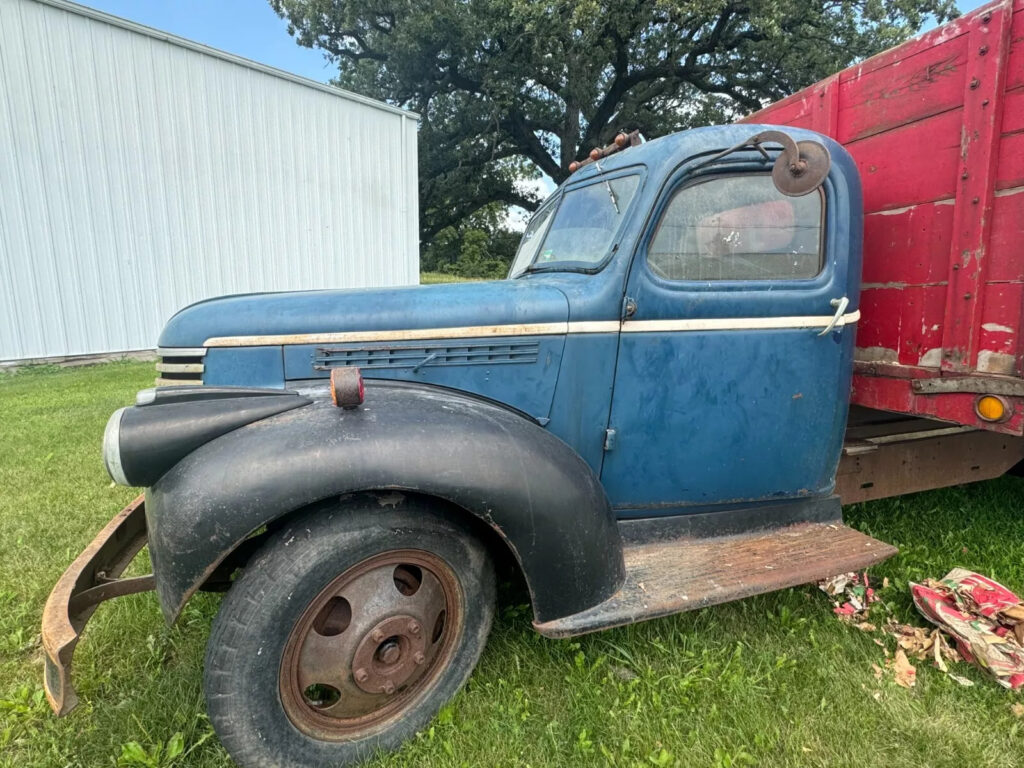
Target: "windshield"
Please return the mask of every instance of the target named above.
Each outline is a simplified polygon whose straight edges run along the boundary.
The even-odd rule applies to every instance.
[[[557,205],[548,206],[537,213],[525,231],[510,274],[513,278],[532,268],[566,265],[588,267],[597,265],[605,259],[637,189],[640,176],[634,174],[598,182],[566,192]]]
[[[549,204],[536,213],[529,223],[523,235],[510,271],[510,277],[514,277],[520,274],[533,263],[545,235],[555,209],[555,204]]]

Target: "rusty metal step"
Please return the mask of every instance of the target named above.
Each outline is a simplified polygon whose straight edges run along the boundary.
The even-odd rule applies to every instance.
[[[704,538],[688,537],[627,545],[624,552],[627,573],[625,583],[615,595],[593,608],[564,618],[534,625],[542,635],[555,638],[569,637],[713,605],[810,582],[833,575],[873,565],[895,554],[897,549],[837,522],[802,522],[778,528],[739,535]]]

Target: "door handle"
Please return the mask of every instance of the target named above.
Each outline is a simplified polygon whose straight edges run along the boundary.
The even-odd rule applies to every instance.
[[[836,308],[836,312],[829,323],[821,333],[817,334],[819,337],[828,335],[836,326],[842,317],[849,304],[849,298],[845,296],[844,297],[830,300],[830,305]]]

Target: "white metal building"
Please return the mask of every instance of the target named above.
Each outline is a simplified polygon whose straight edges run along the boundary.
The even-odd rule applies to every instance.
[[[203,298],[230,293],[318,288],[401,285],[418,282],[416,115],[61,0],[0,0],[0,362],[153,348],[162,325],[177,309]]]

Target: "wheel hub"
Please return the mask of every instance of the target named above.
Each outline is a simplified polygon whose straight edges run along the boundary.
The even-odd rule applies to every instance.
[[[451,660],[462,624],[461,591],[452,569],[438,556],[419,550],[396,550],[368,558],[340,574],[310,603],[290,633],[282,658],[280,676],[281,701],[289,718],[301,731],[321,739],[342,739],[401,717],[404,711]]]
[[[382,693],[389,695],[414,680],[423,670],[426,661],[427,639],[419,621],[411,615],[397,615],[381,621],[365,634],[356,648],[352,663],[352,677],[358,687],[367,693]]]

